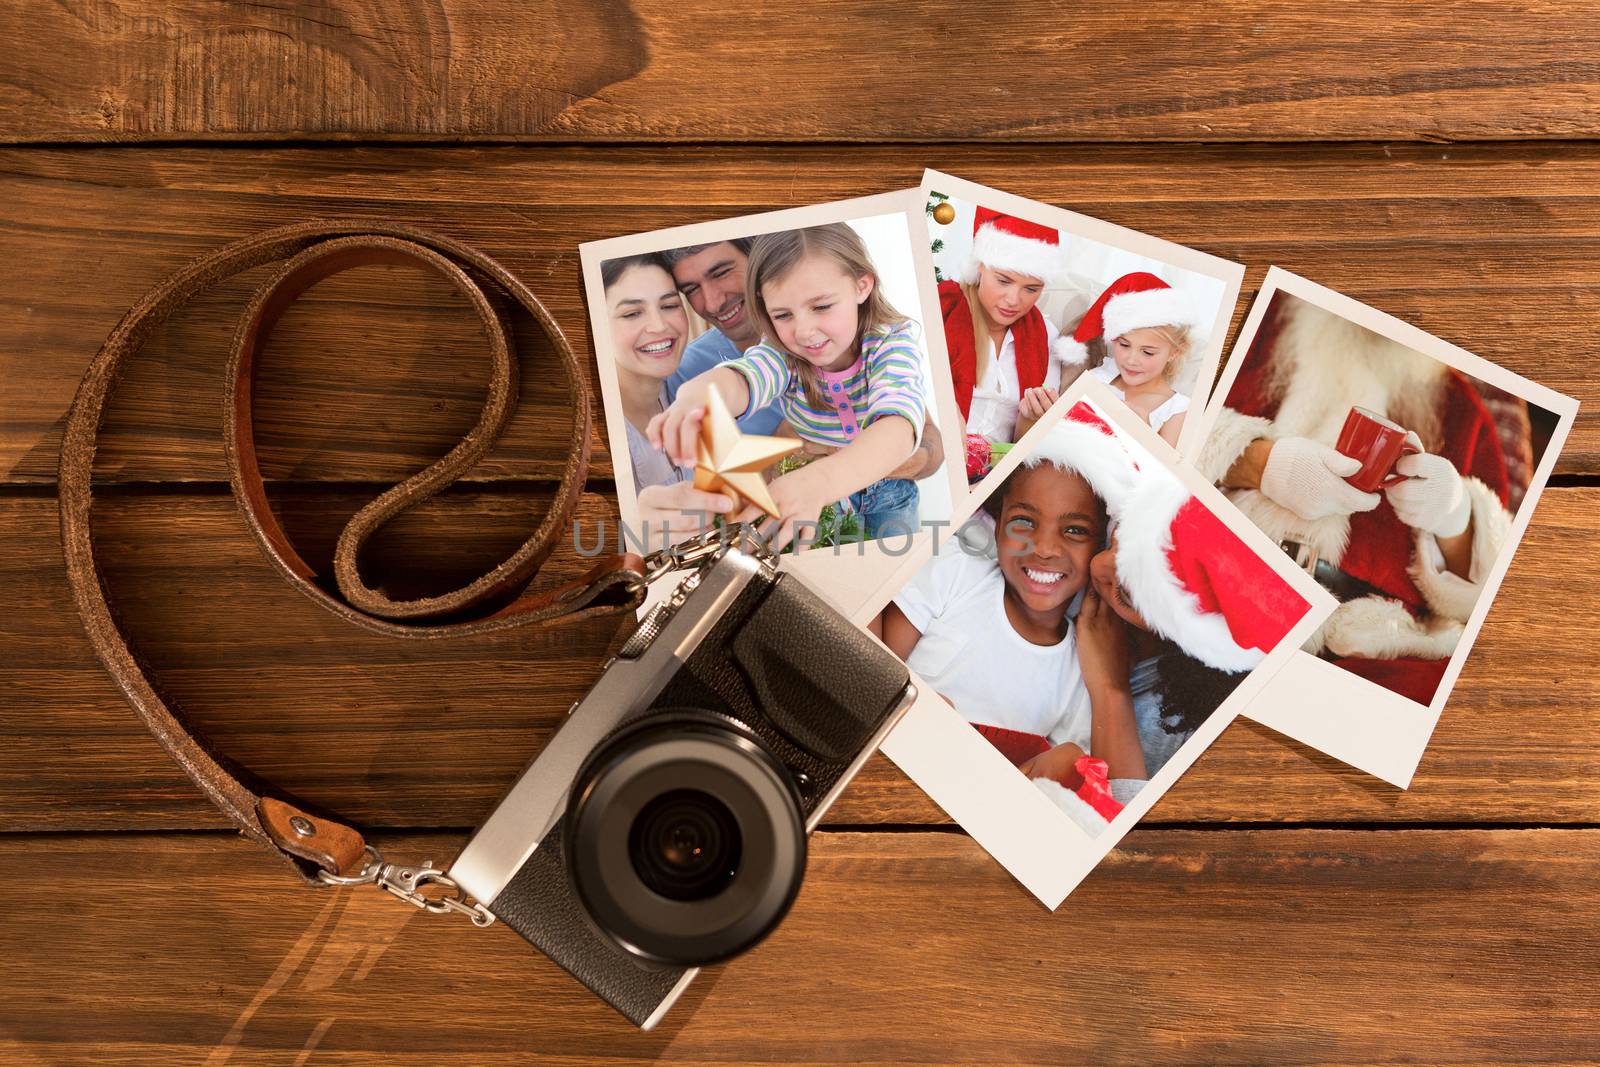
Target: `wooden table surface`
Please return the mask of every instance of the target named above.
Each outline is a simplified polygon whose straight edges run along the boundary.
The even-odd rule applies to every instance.
[[[1600,686],[1594,666],[1600,535],[1600,286],[1600,40],[1593,3],[1142,3],[944,8],[926,5],[525,4],[95,0],[24,6],[0,10],[0,224],[6,257],[0,317],[0,930],[8,957],[0,1062],[208,1064],[1580,1063],[1600,1062]],[[752,954],[707,973],[654,1033],[639,1034],[509,931],[420,914],[373,891],[309,891],[225,825],[146,734],[90,653],[64,582],[53,488],[61,426],[79,375],[126,306],[191,257],[263,227],[329,215],[410,221],[477,245],[529,282],[587,356],[576,246],[584,240],[915,185],[925,164],[1185,243],[1249,266],[1234,331],[1269,264],[1305,274],[1584,401],[1576,427],[1411,790],[1399,792],[1247,722],[1236,723],[1055,915],[1048,914],[885,760],[876,757],[828,817],[792,918]],[[94,523],[110,595],[162,688],[238,762],[359,823],[390,853],[447,859],[598,671],[607,625],[508,633],[420,648],[349,629],[284,585],[258,555],[228,496],[220,440],[221,359],[254,274],[219,288],[171,321],[128,369],[107,416]],[[323,556],[345,515],[452,443],[476,418],[487,372],[466,307],[439,283],[406,270],[369,268],[322,283],[288,314],[267,355],[258,410],[262,461],[296,543]],[[476,573],[521,539],[548,497],[568,419],[546,353],[526,351],[523,407],[490,464],[378,540],[369,567],[425,591]],[[610,513],[608,465],[599,428],[590,516]]]

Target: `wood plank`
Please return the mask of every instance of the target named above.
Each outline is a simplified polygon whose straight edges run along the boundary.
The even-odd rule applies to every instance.
[[[699,2],[570,3],[498,9],[456,0],[435,4],[284,3],[221,8],[197,0],[90,0],[65,7],[13,6],[0,21],[13,58],[0,101],[0,132],[12,141],[423,137],[574,141],[640,140],[1007,141],[1466,140],[1595,136],[1600,57],[1587,4],[1574,0],[1515,7],[1478,3],[1437,6],[1390,0],[1353,7],[1335,2],[1264,5],[1232,0],[1209,6],[1202,17],[1180,0],[1060,8],[1036,1],[1006,8],[1003,62],[996,62],[996,38],[960,7],[820,2],[798,19],[790,8],[749,5],[736,12]]]
[[[13,973],[27,982],[26,1009],[9,1012],[0,1041],[7,1062],[393,1063],[396,1048],[429,1060],[483,1064],[870,1064],[1072,1063],[1471,1064],[1591,1063],[1600,1057],[1600,956],[1590,950],[1600,894],[1600,831],[1162,831],[1136,830],[1052,916],[962,834],[817,834],[802,895],[784,925],[750,954],[704,974],[656,1031],[641,1035],[506,928],[474,929],[459,916],[428,917],[373,890],[300,889],[266,852],[228,835],[0,836],[0,871],[27,888],[0,913]],[[460,838],[432,836],[380,840],[390,856],[447,858]]]
[[[159,685],[231,756],[265,777],[368,826],[470,826],[480,819],[596,676],[611,627],[602,623],[425,644],[386,639],[346,626],[292,590],[263,562],[225,495],[123,494],[103,498],[96,511],[96,537],[109,592]],[[1600,678],[1594,671],[1591,635],[1600,625],[1600,575],[1592,565],[1600,526],[1600,489],[1557,488],[1547,492],[1412,788],[1402,793],[1250,724],[1235,725],[1150,815],[1156,821],[1592,823],[1600,806],[1593,754],[1600,746]],[[217,827],[221,820],[147,736],[88,650],[64,580],[53,499],[0,497],[0,528],[9,532],[0,575],[11,606],[0,630],[0,705],[16,713],[0,717],[0,831]],[[442,497],[374,544],[368,574],[463,579],[491,565],[524,535],[542,502],[536,492],[474,490]],[[944,815],[882,758],[875,758],[828,817],[835,825],[944,823]],[[309,558],[327,557],[340,520],[366,499],[352,493],[300,489],[281,497],[286,524]],[[582,514],[587,524],[611,512],[591,499]],[[581,563],[569,555],[554,562],[553,579]]]
[[[1595,318],[1592,264],[1600,247],[1600,145],[1453,147],[1083,147],[773,148],[732,155],[727,148],[621,149],[465,148],[460,149],[0,151],[0,232],[11,260],[29,265],[0,278],[7,314],[0,318],[0,484],[53,482],[61,422],[83,368],[121,315],[148,288],[198,254],[262,227],[315,217],[362,216],[408,220],[470,242],[502,260],[546,300],[586,360],[590,358],[575,246],[586,239],[907,187],[928,163],[1248,263],[1247,297],[1273,262],[1308,275],[1586,402],[1558,471],[1600,473],[1600,381],[1589,371]],[[293,310],[267,352],[261,389],[261,447],[268,477],[305,481],[398,479],[440,454],[476,419],[486,373],[474,329],[445,287],[403,270],[369,268],[326,281]],[[219,370],[251,277],[247,275],[183,311],[133,364],[111,407],[98,473],[116,481],[222,481]],[[482,479],[553,477],[564,457],[567,417],[549,354],[531,341],[523,358],[524,404],[498,451],[472,477]],[[601,448],[594,471],[610,471]]]

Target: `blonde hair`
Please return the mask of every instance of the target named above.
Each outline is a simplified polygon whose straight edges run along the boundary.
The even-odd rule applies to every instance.
[[[978,293],[978,283],[962,282],[959,287],[966,300],[973,331],[973,340],[975,356],[975,383],[983,382],[993,350],[992,337],[986,325],[989,320],[980,303]]]
[[[822,393],[815,367],[783,347],[762,295],[763,287],[786,276],[810,253],[827,256],[852,278],[872,277],[872,292],[858,307],[858,323],[853,345],[858,354],[866,331],[873,328],[908,321],[889,302],[883,291],[881,280],[858,233],[845,223],[833,223],[758,236],[750,247],[746,278],[746,302],[754,311],[763,338],[782,353],[792,373],[799,379],[809,404],[817,409],[828,406]]]
[[[1193,331],[1190,326],[1183,324],[1164,324],[1148,327],[1140,327],[1151,329],[1166,341],[1173,349],[1173,354],[1163,369],[1163,380],[1170,386],[1186,361],[1194,338]],[[1115,338],[1103,341],[1106,347],[1106,354],[1095,365],[1109,357],[1109,345]]]

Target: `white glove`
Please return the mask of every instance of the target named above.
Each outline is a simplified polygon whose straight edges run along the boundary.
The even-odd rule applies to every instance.
[[[1285,437],[1273,443],[1261,477],[1260,491],[1274,502],[1308,521],[1372,510],[1381,502],[1378,494],[1362,492],[1343,480],[1361,469],[1360,461],[1342,454],[1330,447],[1303,437]]]
[[[1471,518],[1471,503],[1462,477],[1450,461],[1438,455],[1419,452],[1401,458],[1394,467],[1395,473],[1406,477],[1384,491],[1397,516],[1409,526],[1443,537],[1455,537],[1466,530]],[[1420,447],[1420,439],[1410,433],[1407,440]]]

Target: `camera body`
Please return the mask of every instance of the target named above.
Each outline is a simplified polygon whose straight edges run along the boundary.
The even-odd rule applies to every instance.
[[[734,956],[764,937],[786,913],[801,883],[807,835],[916,696],[904,665],[791,576],[777,573],[773,560],[724,545],[682,581],[670,598],[652,608],[594,686],[470,839],[447,873],[468,893],[642,1029],[658,1022],[704,964]]]

